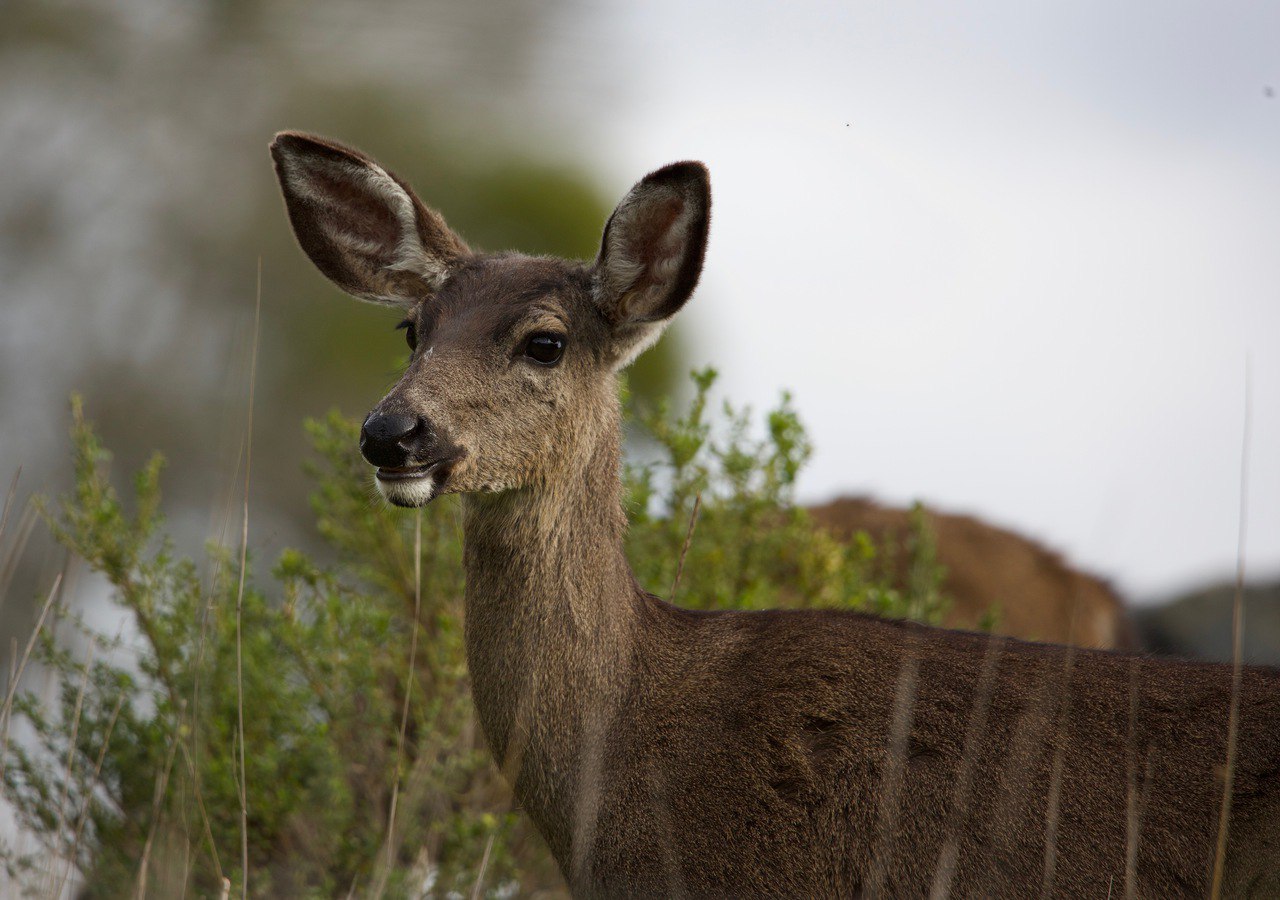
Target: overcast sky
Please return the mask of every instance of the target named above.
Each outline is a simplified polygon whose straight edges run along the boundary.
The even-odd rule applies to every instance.
[[[701,5],[663,0],[579,10],[561,24],[545,49],[542,78],[576,112],[595,144],[583,150],[619,193],[644,172],[677,157],[698,157],[711,166],[715,207],[704,284],[686,312],[697,328],[697,360],[719,366],[726,395],[766,406],[783,387],[793,390],[819,450],[801,488],[805,499],[856,491],[899,503],[916,497],[1029,533],[1141,600],[1235,571],[1246,354],[1252,357],[1253,429],[1247,544],[1250,569],[1259,577],[1280,569],[1280,97],[1280,4],[1092,3],[839,4],[746,2]]]

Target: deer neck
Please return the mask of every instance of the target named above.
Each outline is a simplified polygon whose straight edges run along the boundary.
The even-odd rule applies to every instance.
[[[621,503],[619,422],[616,401],[596,431],[600,438],[559,460],[555,474],[536,486],[487,495],[465,496],[466,648],[476,710],[496,760],[514,785],[523,804],[549,831],[568,836],[577,783],[588,783],[610,721],[628,683],[641,599],[623,549],[626,521]]]

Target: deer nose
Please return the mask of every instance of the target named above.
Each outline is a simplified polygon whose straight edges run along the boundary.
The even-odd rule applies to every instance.
[[[367,462],[380,467],[400,467],[408,464],[417,443],[416,439],[428,432],[426,421],[422,417],[399,414],[372,414],[365,421],[361,430],[360,449]]]

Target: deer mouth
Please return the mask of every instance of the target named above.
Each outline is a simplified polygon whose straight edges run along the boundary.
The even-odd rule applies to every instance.
[[[375,481],[378,491],[386,501],[396,506],[411,508],[425,506],[441,492],[450,474],[456,458],[448,456],[424,464],[408,466],[385,466],[376,468]]]
[[[415,480],[430,477],[439,466],[440,461],[422,465],[398,467],[378,467],[374,476],[380,481],[389,482]]]

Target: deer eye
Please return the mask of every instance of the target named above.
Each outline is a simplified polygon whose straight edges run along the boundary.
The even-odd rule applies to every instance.
[[[524,348],[524,356],[541,365],[552,366],[559,362],[563,354],[567,339],[563,335],[542,332],[534,334],[528,338]]]
[[[411,320],[407,319],[395,326],[397,330],[405,330],[407,343],[411,351],[416,350],[417,342],[416,326]]]

